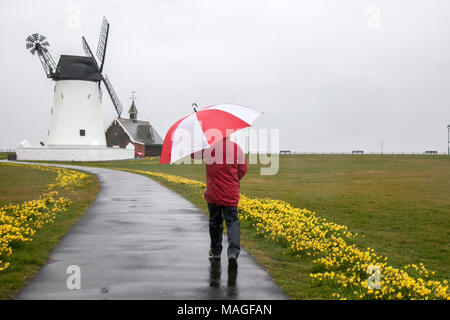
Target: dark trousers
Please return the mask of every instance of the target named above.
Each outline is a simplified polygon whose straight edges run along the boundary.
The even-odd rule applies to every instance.
[[[237,207],[221,206],[213,204],[208,204],[209,214],[210,212],[209,226],[209,230],[211,241],[211,250],[214,255],[220,255],[222,251],[223,220],[225,219],[225,221],[227,228],[229,246],[227,251],[228,255],[233,254],[239,257],[240,249],[240,223],[238,217],[238,212]]]

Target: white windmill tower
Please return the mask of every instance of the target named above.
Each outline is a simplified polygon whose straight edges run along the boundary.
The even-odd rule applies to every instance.
[[[103,18],[97,50],[98,64],[85,38],[82,36],[82,43],[86,56],[61,55],[57,66],[47,48],[49,44],[45,37],[36,33],[29,36],[26,40],[26,47],[33,55],[37,54],[45,71],[47,77],[55,81],[53,105],[51,111],[50,129],[48,131],[47,148],[71,149],[70,154],[78,153],[77,148],[86,154],[86,148],[100,149],[106,147],[106,142],[101,109],[102,92],[100,84],[103,81],[114,105],[119,118],[122,112],[122,106],[107,76],[102,75],[109,31],[109,22]],[[103,155],[99,158],[107,160],[108,156]],[[118,158],[116,155],[109,158]],[[94,160],[91,156],[88,160]],[[59,150],[59,154],[64,151]]]

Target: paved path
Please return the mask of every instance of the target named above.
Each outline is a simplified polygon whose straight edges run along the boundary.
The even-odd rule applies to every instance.
[[[207,257],[209,246],[208,220],[205,214],[185,199],[149,178],[142,175],[107,169],[65,166],[83,170],[97,175],[102,190],[94,203],[53,250],[49,261],[21,292],[16,295],[16,299],[288,299],[273,282],[270,275],[243,249],[239,258],[239,268],[237,273],[228,273],[225,242],[221,263],[212,266]],[[81,290],[67,290],[66,281],[69,276],[66,272],[69,265],[78,265],[81,271]]]

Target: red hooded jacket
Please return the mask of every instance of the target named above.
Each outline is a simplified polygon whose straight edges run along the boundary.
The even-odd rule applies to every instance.
[[[192,157],[196,159],[203,158],[206,164],[206,188],[204,194],[205,200],[210,204],[215,204],[221,206],[237,206],[239,201],[240,180],[246,173],[248,168],[245,155],[239,145],[226,138],[217,142],[208,149],[193,154]]]

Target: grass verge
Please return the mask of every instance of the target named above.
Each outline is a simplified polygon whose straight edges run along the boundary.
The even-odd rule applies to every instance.
[[[72,192],[58,189],[60,195],[69,197],[73,202],[67,209],[67,211],[57,215],[54,223],[47,224],[33,236],[33,241],[28,243],[20,244],[14,246],[13,254],[8,259],[10,266],[5,270],[0,273],[0,299],[12,299],[17,292],[37,273],[40,267],[46,264],[50,255],[51,250],[57,245],[60,240],[70,229],[73,223],[77,222],[87,209],[91,205],[100,189],[95,176],[89,175],[83,186],[75,187]],[[6,197],[5,194],[0,201],[3,203],[16,203],[33,199],[38,198],[43,191],[47,189],[47,184],[54,182],[56,175],[52,172],[46,172],[35,169],[23,167],[13,167],[0,165],[0,190],[10,190]]]

